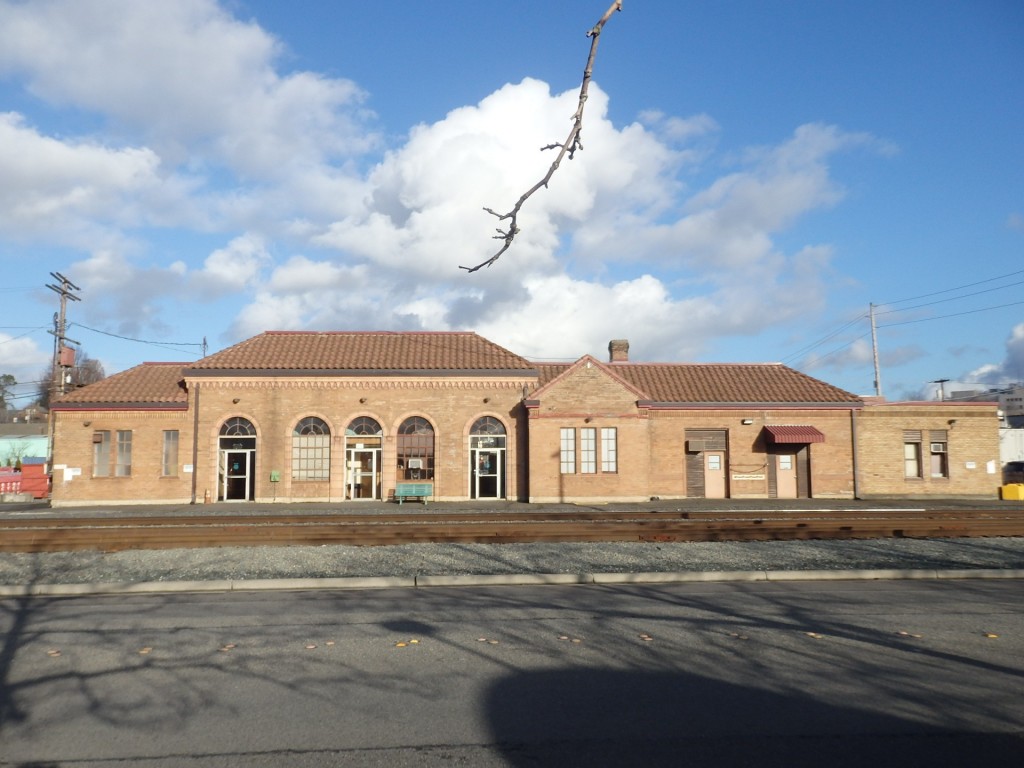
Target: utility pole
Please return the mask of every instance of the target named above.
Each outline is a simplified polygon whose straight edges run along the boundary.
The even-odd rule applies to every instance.
[[[65,336],[67,324],[67,301],[80,301],[80,297],[73,292],[82,290],[59,272],[49,273],[60,285],[49,284],[45,285],[60,296],[60,304],[59,313],[54,314],[54,330],[50,332],[55,336],[53,367],[53,381],[51,387],[51,398],[64,393],[66,389],[67,379],[67,369],[74,366],[74,350],[66,345],[66,342],[79,343]]]
[[[877,397],[881,398],[882,394],[877,336],[877,331],[875,317],[875,304],[869,303],[869,311],[874,368],[874,377],[875,393]]]
[[[54,328],[51,332],[55,338],[50,401],[48,411],[48,473],[51,477],[51,485],[54,479],[54,456],[55,418],[53,410],[53,399],[64,392],[68,377],[66,369],[74,365],[74,350],[66,345],[66,342],[79,343],[66,337],[67,317],[67,301],[81,301],[74,291],[82,290],[59,272],[49,273],[59,284],[47,283],[46,287],[58,294],[60,298],[60,311],[54,314]]]

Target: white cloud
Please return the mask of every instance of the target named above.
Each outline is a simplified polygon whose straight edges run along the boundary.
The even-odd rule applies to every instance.
[[[328,158],[345,157],[367,150],[377,139],[361,129],[363,93],[352,81],[326,78],[307,71],[283,75],[274,68],[281,49],[276,40],[254,23],[239,21],[212,0],[177,0],[173,2],[118,2],[114,0],[39,0],[30,4],[3,2],[4,24],[0,26],[0,70],[23,73],[33,94],[53,104],[78,108],[104,115],[116,125],[145,137],[163,154],[181,160],[187,155],[194,161],[196,148],[205,147],[208,155],[245,175],[276,178],[285,167],[313,167]]]
[[[483,207],[504,211],[545,174],[555,155],[538,149],[566,137],[579,92],[552,93],[545,83],[530,79],[500,88],[475,105],[458,107],[436,123],[413,127],[406,141],[378,157],[380,141],[355,83],[310,72],[282,73],[279,43],[256,24],[238,20],[211,0],[159,3],[69,0],[1,1],[0,72],[20,76],[35,97],[101,125],[103,139],[49,135],[11,115],[0,123],[0,166],[7,185],[0,195],[0,225],[43,242],[73,243],[90,255],[67,272],[103,304],[89,306],[89,316],[125,333],[166,327],[165,303],[217,300],[246,303],[224,327],[236,338],[272,328],[470,328],[533,357],[562,357],[603,350],[609,338],[630,337],[636,359],[694,359],[722,335],[753,333],[815,309],[827,294],[822,283],[833,253],[827,244],[807,243],[787,251],[777,241],[801,216],[838,203],[844,193],[828,167],[834,154],[873,144],[871,138],[823,125],[804,125],[780,143],[721,159],[712,152],[719,127],[709,115],[678,117],[653,111],[620,128],[608,119],[608,96],[592,82],[584,122],[585,147],[524,204],[517,241],[494,267],[469,275],[457,268],[480,263],[498,248],[495,219]],[[174,246],[202,236],[202,248]],[[228,245],[211,251],[208,237]]]
[[[1004,387],[1012,383],[1024,382],[1024,323],[1019,323],[1012,328],[1005,343],[1006,357],[999,363],[990,363],[979,367],[962,377],[965,381],[976,382],[988,387]]]

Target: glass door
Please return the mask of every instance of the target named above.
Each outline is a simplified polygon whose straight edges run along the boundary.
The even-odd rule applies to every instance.
[[[381,499],[380,449],[350,448],[347,453],[348,498],[355,500],[364,499]]]

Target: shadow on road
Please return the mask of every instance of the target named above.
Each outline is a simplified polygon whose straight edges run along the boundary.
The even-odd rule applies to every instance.
[[[511,674],[490,688],[485,704],[493,738],[510,766],[574,765],[627,767],[682,766],[689,768],[758,768],[922,766],[1014,765],[1024,754],[1024,738],[1016,734],[950,732],[881,712],[831,706],[796,692],[780,693],[736,685],[691,674],[582,668]]]

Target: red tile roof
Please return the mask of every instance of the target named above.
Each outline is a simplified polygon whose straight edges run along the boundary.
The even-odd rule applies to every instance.
[[[188,399],[184,384],[182,363],[159,363],[147,362],[84,387],[72,391],[53,400],[51,410],[84,408],[93,405],[132,405],[156,407],[186,407]]]
[[[261,334],[198,361],[188,367],[187,373],[234,371],[295,371],[348,372],[363,371],[370,373],[409,371],[521,371],[532,374],[533,366],[523,358],[474,333],[466,332],[290,332],[274,331]]]
[[[859,404],[858,396],[780,364],[607,363],[601,365],[644,394],[642,400],[650,404],[675,405],[731,405],[764,404],[795,405],[799,404],[832,405]],[[540,374],[539,389],[568,369],[571,364],[534,364]]]

